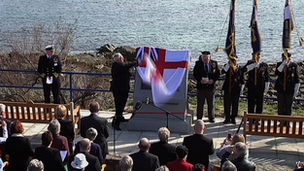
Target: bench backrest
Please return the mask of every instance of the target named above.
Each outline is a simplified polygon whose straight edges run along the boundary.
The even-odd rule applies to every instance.
[[[12,120],[19,120],[22,122],[43,123],[49,123],[50,120],[55,118],[54,110],[58,104],[35,103],[33,102],[16,102],[0,101],[0,103],[5,104],[6,106],[4,117],[5,118]],[[72,120],[74,124],[75,123],[75,119],[73,116],[74,104],[75,103],[71,102],[68,104],[63,104],[67,109],[67,115],[65,119]]]
[[[304,138],[304,132],[303,127],[304,117],[295,116],[275,115],[257,114],[253,114],[245,112],[244,115],[244,137],[246,138],[246,134],[255,135],[270,136],[281,137],[300,138]],[[284,126],[283,122],[286,122],[287,126]],[[254,123],[253,120],[257,120]],[[247,120],[249,120],[248,124]]]

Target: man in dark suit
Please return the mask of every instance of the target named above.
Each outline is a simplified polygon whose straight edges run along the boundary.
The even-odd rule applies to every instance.
[[[150,149],[149,148],[149,153],[156,155],[159,159],[160,165],[166,165],[168,162],[173,161],[176,159],[175,147],[171,145],[168,143],[168,139],[170,136],[170,131],[165,127],[161,127],[158,131],[158,136],[160,141],[155,143],[152,143]]]
[[[101,165],[97,157],[89,153],[91,147],[91,143],[89,139],[85,138],[82,140],[81,140],[79,145],[80,149],[80,153],[84,154],[88,163],[89,163],[87,167],[85,167],[85,171],[100,171],[101,169]],[[73,161],[75,155],[70,156],[70,160],[68,161]],[[70,162],[70,168],[72,168]]]
[[[46,53],[45,55],[41,56],[40,56],[38,64],[38,72],[42,78],[44,93],[45,103],[50,103],[50,91],[52,88],[52,91],[54,99],[54,103],[56,104],[60,104],[60,99],[59,95],[60,89],[60,81],[59,76],[62,70],[62,67],[60,59],[56,54],[55,56],[55,50],[54,45],[49,45],[45,47]]]
[[[286,52],[282,54],[282,62],[278,62],[277,64],[275,73],[278,77],[275,84],[275,89],[277,90],[278,106],[278,114],[281,115],[291,115],[292,111],[292,106],[293,98],[297,96],[300,85],[299,81],[298,68],[297,64],[291,61],[291,54],[287,52]],[[283,124],[286,126],[286,123]]]
[[[232,153],[233,151],[235,158],[232,162],[236,166],[237,170],[238,171],[254,171],[256,170],[256,166],[255,163],[251,162],[245,157],[247,153],[248,150],[246,144],[243,143],[243,142],[239,142],[234,145]]]
[[[260,62],[261,54],[259,53],[252,55],[252,59],[246,62],[248,63],[243,67],[244,72],[248,72],[248,79],[246,83],[246,87],[248,88],[248,112],[251,113],[262,113],[263,109],[264,92],[265,93],[267,93],[269,86],[269,82],[270,78],[269,75],[269,71],[267,63],[263,62]]]
[[[188,162],[194,165],[198,163],[200,163],[204,165],[205,166],[205,170],[208,170],[209,164],[209,155],[212,155],[214,152],[214,148],[213,139],[208,138],[203,135],[206,129],[204,122],[201,120],[196,120],[194,128],[195,134],[188,136],[184,138],[183,145],[187,147],[189,151],[187,159],[187,163]]]
[[[115,53],[113,57],[114,58],[114,62],[112,65],[111,71],[112,77],[111,87],[110,89],[113,93],[115,105],[115,117],[112,122],[113,127],[117,130],[122,130],[119,126],[120,122],[125,121],[126,121],[122,114],[126,103],[127,101],[128,95],[130,88],[130,79],[131,73],[130,75],[129,69],[137,64],[136,62],[127,64],[128,63],[125,63],[123,55],[119,53]]]
[[[139,152],[130,155],[130,156],[133,160],[133,166],[132,171],[154,171],[160,166],[158,157],[150,153],[148,153],[148,151],[150,147],[150,143],[148,139],[146,138],[142,138],[140,141],[138,146],[140,150]]]
[[[211,56],[209,51],[203,51],[201,56],[200,54],[200,56],[198,61],[196,61],[193,72],[193,75],[197,82],[197,119],[201,119],[204,115],[204,107],[205,99],[207,100],[208,110],[208,117],[210,122],[215,122],[214,109],[215,87],[215,82],[218,80],[219,76],[219,70],[217,62],[213,60],[211,60]]]
[[[238,60],[235,68],[232,67],[228,64],[226,64],[222,72],[226,74],[225,79],[223,86],[224,94],[224,107],[225,119],[223,123],[226,124],[231,122],[232,124],[236,124],[236,118],[238,114],[239,108],[239,98],[242,93],[244,86],[244,73],[240,66],[238,64]]]
[[[98,144],[99,144],[102,150],[104,160],[106,158],[106,154],[108,154],[108,148],[107,139],[109,136],[109,129],[108,124],[106,119],[103,119],[97,116],[100,107],[98,102],[93,102],[89,104],[89,109],[91,113],[90,115],[85,117],[81,118],[81,127],[80,125],[81,135],[82,137],[86,137],[86,131],[91,127],[95,128],[97,130],[98,134],[95,140],[93,141]]]

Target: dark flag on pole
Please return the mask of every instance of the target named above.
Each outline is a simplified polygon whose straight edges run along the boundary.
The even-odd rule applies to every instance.
[[[295,27],[294,28],[294,23],[291,12],[290,7],[290,0],[286,0],[284,14],[283,34],[282,41],[283,51],[286,52],[287,52],[287,50],[291,48],[291,33]],[[288,58],[287,55],[286,58]]]
[[[259,54],[261,51],[261,38],[258,27],[257,16],[258,9],[257,8],[257,0],[253,0],[253,8],[252,15],[251,19],[250,26],[249,26],[251,30],[251,44],[253,52],[254,57],[256,57],[256,54]]]
[[[228,31],[226,41],[226,45],[224,50],[227,54],[228,55],[229,65],[234,69],[238,68],[237,67],[237,62],[238,58],[236,54],[235,37],[235,1],[237,0],[231,0],[230,12],[229,21]]]

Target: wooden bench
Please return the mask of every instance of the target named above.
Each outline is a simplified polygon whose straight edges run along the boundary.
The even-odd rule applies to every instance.
[[[2,117],[12,120],[20,120],[21,122],[38,123],[49,123],[50,120],[55,119],[54,109],[59,105],[57,104],[38,103],[30,102],[16,102],[0,101],[2,104],[6,105],[5,112],[4,116]],[[75,131],[76,134],[79,134],[81,114],[80,113],[80,106],[75,107],[74,109],[74,104],[75,103],[71,102],[67,104],[61,104],[64,105],[67,109],[67,114],[65,118],[65,119],[73,121],[73,122],[77,129]]]
[[[245,112],[244,113],[244,129],[243,134],[246,139],[246,135],[272,136],[277,137],[302,138],[304,138],[304,131],[303,127],[304,117],[293,116],[279,115],[252,114]],[[284,126],[283,122],[287,122],[287,126]]]

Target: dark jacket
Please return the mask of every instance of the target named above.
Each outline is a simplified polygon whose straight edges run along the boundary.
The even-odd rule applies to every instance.
[[[142,150],[141,150],[138,152],[130,155],[130,156],[133,160],[133,166],[132,171],[155,171],[160,165],[159,166],[159,161],[157,156]]]
[[[256,167],[256,165],[252,162],[249,161],[243,157],[239,157],[232,161],[232,163],[236,166],[237,170],[238,171],[255,171]]]
[[[44,171],[65,171],[64,165],[63,165],[59,150],[54,148],[41,147],[37,147],[35,150],[35,158],[36,158],[42,161],[44,165]]]
[[[193,134],[193,135],[185,137],[183,143],[188,149],[189,150],[188,154],[187,161],[188,162],[194,165],[198,163],[204,164],[203,165],[207,168],[204,170],[208,170],[209,164],[209,155],[211,155],[213,154],[215,150],[214,149],[213,139],[208,138],[201,134]]]
[[[151,144],[151,146],[149,150],[149,153],[156,155],[159,159],[160,165],[166,165],[168,162],[176,160],[175,146],[168,144],[168,142],[164,141],[161,141]]]
[[[53,76],[53,73],[61,73],[62,69],[62,65],[60,59],[57,55],[52,56],[49,60],[47,57],[47,55],[42,55],[44,56],[40,56],[38,64],[38,72],[39,74],[43,74],[43,73],[47,76]]]
[[[279,73],[278,68],[282,63],[282,62],[278,62],[277,64],[275,73],[278,77],[275,84],[275,88],[277,91],[278,92],[282,93],[293,94],[294,92],[294,87],[296,83],[299,83],[298,67],[296,63],[292,62],[291,62],[288,64],[286,64],[287,68],[286,73],[286,81],[284,78],[284,68],[282,72],[280,72]],[[285,91],[284,89],[284,83],[286,83]]]
[[[246,88],[247,86],[249,90],[256,89],[257,89],[263,92],[265,88],[265,82],[269,82],[270,78],[269,73],[268,63],[267,65],[265,62],[261,62],[257,68],[255,70],[255,68],[248,72],[248,79],[246,83]],[[256,63],[252,60],[249,60],[245,66],[243,68],[245,73],[247,70],[247,66],[251,64]]]
[[[60,135],[61,135],[67,138],[70,152],[71,154],[73,153],[72,149],[73,145],[73,143],[75,136],[74,127],[73,122],[69,120],[57,119],[59,122],[61,127],[60,128]]]
[[[95,128],[97,130],[98,134],[94,142],[100,145],[101,148],[103,153],[103,155],[104,159],[107,153],[108,155],[108,148],[107,139],[109,136],[109,129],[108,124],[106,119],[99,118],[96,114],[89,114],[91,115],[82,118],[81,121],[81,127],[80,125],[81,135],[82,137],[86,137],[86,131],[91,127]]]
[[[217,62],[213,60],[210,60],[209,65],[209,72],[207,72],[205,68],[204,63],[202,60],[197,60],[199,61],[196,61],[193,72],[193,75],[197,82],[197,89],[204,89],[208,88],[213,89],[215,88],[215,83],[218,79],[220,74]],[[213,84],[209,85],[210,84],[201,84],[201,81],[202,77],[208,77],[210,81],[211,79],[214,81]]]
[[[230,66],[226,73],[223,69],[223,73],[227,74],[226,75],[224,83],[222,88],[225,92],[226,93],[230,93],[236,96],[238,96],[240,95],[241,85],[244,84],[244,73],[242,69],[240,68],[233,70]]]
[[[112,80],[110,90],[113,91],[129,91],[130,87],[130,78],[131,74],[129,71],[130,68],[136,65],[136,63],[132,63],[128,64],[124,63],[114,62],[112,65],[111,72],[112,76]]]
[[[98,157],[100,164],[101,164],[105,163],[104,159],[102,155],[102,150],[101,148],[97,143],[91,142],[91,148],[89,153],[97,157]],[[76,154],[80,152],[80,140],[75,146],[75,152]]]

